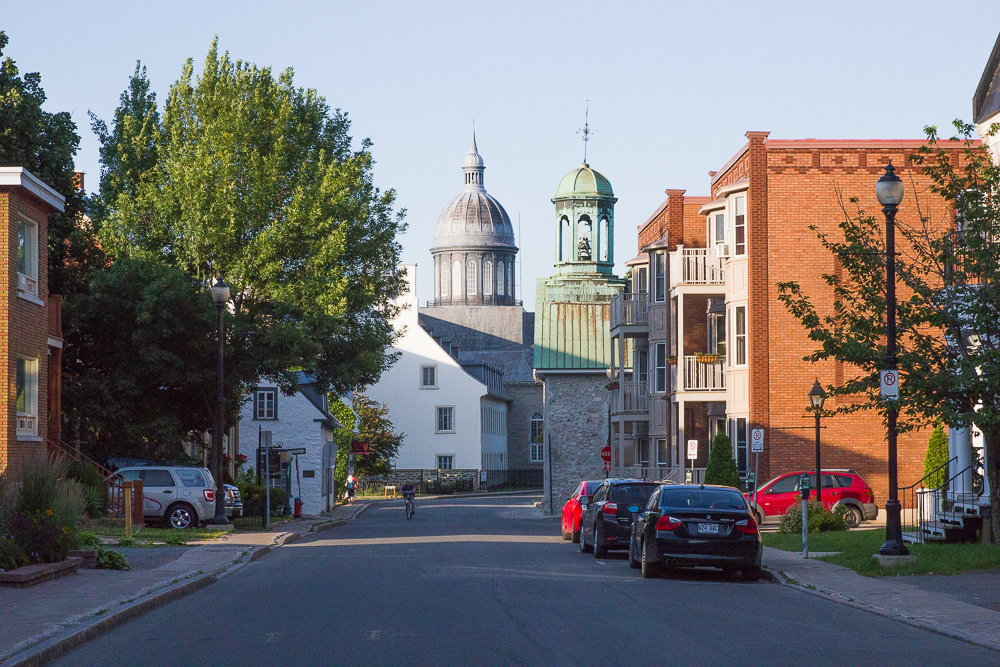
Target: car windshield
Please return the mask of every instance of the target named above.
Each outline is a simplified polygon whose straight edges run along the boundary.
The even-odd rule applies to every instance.
[[[618,504],[627,505],[637,505],[641,507],[645,506],[657,485],[651,484],[626,484],[613,487],[612,494],[612,500]]]
[[[664,508],[685,509],[723,509],[746,510],[747,506],[743,497],[738,491],[732,491],[721,489],[696,489],[692,488],[680,489],[664,488],[661,493],[660,506]]]

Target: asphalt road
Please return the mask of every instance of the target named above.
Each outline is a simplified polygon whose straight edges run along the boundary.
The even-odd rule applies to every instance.
[[[747,583],[708,569],[644,581],[620,553],[599,561],[558,537],[558,520],[533,518],[532,496],[418,501],[416,518],[406,521],[401,504],[372,508],[354,522],[279,549],[204,590],[160,608],[75,650],[55,664],[64,665],[643,665],[683,664],[700,665],[996,665],[1000,654],[767,582]]]

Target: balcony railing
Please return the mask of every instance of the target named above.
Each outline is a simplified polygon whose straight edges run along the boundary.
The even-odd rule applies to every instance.
[[[692,472],[692,477],[691,483],[700,484],[704,482],[705,468],[695,468],[693,472],[690,468],[673,468],[665,466],[650,467],[648,464],[623,467],[621,474],[626,477],[648,481],[660,481],[679,484],[686,483],[687,473]]]
[[[683,391],[725,391],[725,366],[724,359],[720,357],[715,361],[700,361],[698,356],[686,356],[681,359],[681,367],[674,366],[671,375],[671,391],[678,391],[677,380],[679,374],[683,379]]]
[[[619,326],[644,326],[649,324],[648,312],[649,304],[648,293],[619,293],[612,298],[610,306],[610,325],[612,329]]]
[[[672,252],[670,258],[670,283],[671,289],[678,285],[725,285],[725,273],[723,267],[723,258],[717,256],[712,249],[687,248],[679,247],[676,251]]]
[[[647,382],[635,381],[621,381],[618,389],[612,390],[612,412],[616,414],[625,413],[648,413],[649,407],[649,388]]]

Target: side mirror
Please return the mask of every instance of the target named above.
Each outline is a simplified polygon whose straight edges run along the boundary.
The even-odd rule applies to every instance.
[[[579,499],[581,507],[587,507],[589,504],[590,498],[589,496],[581,495]]]

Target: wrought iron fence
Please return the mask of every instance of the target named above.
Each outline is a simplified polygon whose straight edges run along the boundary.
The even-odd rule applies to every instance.
[[[497,490],[519,488],[541,488],[543,484],[543,468],[522,469],[490,470],[486,471],[486,490]]]

